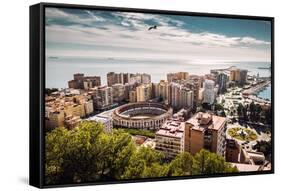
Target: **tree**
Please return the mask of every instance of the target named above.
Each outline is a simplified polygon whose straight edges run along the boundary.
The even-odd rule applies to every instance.
[[[215,106],[215,110],[218,111],[224,110],[224,108],[222,104],[215,103],[214,106]]]
[[[47,135],[45,139],[46,142],[45,147],[45,158],[46,162],[45,164],[46,178],[46,182],[47,184],[52,183],[56,183],[60,181],[62,173],[62,169],[61,166],[63,162],[63,157],[65,152],[64,147],[67,143],[68,137],[69,137],[69,133],[67,129],[63,128],[56,128],[57,129],[53,130],[53,133],[47,134]]]
[[[107,158],[110,158],[109,168],[110,170],[111,178],[116,179],[120,179],[123,174],[125,170],[125,167],[129,165],[130,160],[130,156],[134,153],[136,149],[134,144],[130,135],[119,130],[115,130],[112,137],[112,142],[110,143],[112,146],[110,156]]]
[[[237,112],[240,119],[243,115],[243,108],[244,108],[242,104],[240,102],[237,108]]]
[[[272,122],[271,108],[270,106],[270,108],[266,110],[264,116],[265,114],[265,122],[266,124],[270,124],[271,126]]]
[[[264,153],[265,156],[267,156],[271,155],[271,151],[272,149],[271,145],[271,141],[266,141],[260,140],[262,141],[257,141],[256,145],[254,145],[253,149],[257,149],[257,151]]]
[[[186,152],[184,152],[179,154],[178,154],[175,159],[171,161],[170,165],[169,174],[172,176],[181,176],[192,175],[193,170],[192,168],[194,159],[193,158],[191,154]]]
[[[226,117],[226,114],[224,110],[223,110],[220,115],[223,117]]]
[[[212,174],[230,172],[237,172],[237,169],[230,166],[230,164],[226,163],[224,158],[214,153],[212,153],[206,150],[203,149],[195,155],[194,158],[193,168],[194,174]]]
[[[153,162],[150,166],[146,166],[142,174],[142,178],[148,178],[163,177],[167,176],[169,171],[169,165],[167,164],[161,164],[157,162],[154,163]]]
[[[103,134],[103,128],[102,124],[98,123],[90,122],[83,122],[79,127],[69,131],[69,135],[67,141],[67,142],[64,146],[65,151],[61,161],[63,161],[61,165],[62,170],[63,183],[79,182],[83,182],[92,181],[99,179],[101,170],[100,160],[101,152],[104,152],[105,145],[100,144],[101,138]]]
[[[164,154],[153,149],[149,147],[148,148],[144,147],[140,147],[132,156],[128,165],[125,170],[124,175],[121,177],[125,179],[138,178],[159,177],[167,176],[168,172],[168,167],[164,162]]]
[[[104,133],[102,124],[94,122],[83,122],[78,127],[68,131],[64,128],[57,128],[46,135],[46,183],[62,183],[85,182],[106,179],[108,180],[120,178],[123,173],[124,166],[126,166],[129,160],[126,158],[134,152],[135,148],[130,135],[121,131],[115,131],[111,134]]]
[[[156,177],[179,176],[183,176],[195,174],[204,174],[236,171],[229,164],[225,162],[223,158],[206,150],[202,150],[193,157],[193,156],[186,152],[178,154],[171,162],[167,161],[164,154],[149,147],[136,147],[130,135],[122,130],[117,129],[108,134],[104,132],[102,123],[85,121],[72,130],[68,130],[62,127],[54,129],[46,134],[46,142],[45,151],[46,157],[45,165],[46,184],[62,184],[80,182],[86,182],[106,180],[114,180],[127,179]]]

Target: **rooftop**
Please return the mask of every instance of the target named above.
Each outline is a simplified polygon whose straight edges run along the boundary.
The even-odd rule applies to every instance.
[[[234,167],[237,167],[238,171],[241,172],[248,172],[257,171],[261,170],[261,166],[259,165],[246,164],[238,163],[232,163],[230,164]]]
[[[171,137],[178,138],[182,138],[184,131],[184,123],[177,119],[170,119],[166,121],[162,126],[156,133],[156,135]]]
[[[193,125],[193,130],[198,130],[202,131],[207,128],[207,129],[218,130],[223,127],[226,122],[226,118],[224,117],[217,116],[212,114],[199,112],[188,120],[185,122]]]

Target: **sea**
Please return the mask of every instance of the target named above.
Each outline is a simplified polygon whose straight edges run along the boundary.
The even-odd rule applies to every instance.
[[[257,96],[263,99],[265,99],[271,101],[271,84],[270,84],[263,89],[257,93]]]
[[[210,69],[220,69],[227,68],[231,66],[235,66],[241,69],[247,69],[249,75],[255,75],[259,74],[260,77],[269,77],[271,73],[270,69],[266,69],[272,66],[270,62],[213,62],[204,61],[196,62],[189,60],[184,61],[182,60],[141,59],[94,58],[60,57],[46,57],[46,88],[66,88],[69,80],[73,79],[73,73],[84,73],[85,75],[96,76],[101,76],[101,83],[105,85],[106,83],[106,75],[108,72],[139,73],[150,73],[152,82],[158,82],[163,79],[166,79],[166,75],[167,73],[183,71],[189,72],[189,74],[202,75],[210,73]],[[271,86],[269,85],[258,93],[258,97],[270,99],[271,97]]]

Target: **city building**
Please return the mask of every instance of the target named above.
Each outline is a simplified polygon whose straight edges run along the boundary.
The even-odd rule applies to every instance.
[[[240,154],[241,148],[237,141],[233,139],[226,139],[226,151],[225,158],[227,162],[238,163],[239,161]]]
[[[61,110],[53,110],[49,107],[46,107],[45,123],[47,130],[51,130],[57,127],[63,127],[64,125],[64,119],[65,115],[63,111]]]
[[[209,74],[205,74],[204,76],[204,80],[207,80],[216,81],[216,75],[213,73]]]
[[[136,90],[134,89],[138,86],[135,84],[125,83],[124,88],[124,98],[126,101],[130,101],[130,91]]]
[[[176,73],[169,73],[167,74],[167,78],[168,82],[177,82],[183,80],[188,80],[189,78],[189,73],[187,72],[178,72]]]
[[[86,116],[90,115],[94,112],[93,101],[94,100],[87,100],[89,101],[85,101],[84,104],[85,114]]]
[[[141,76],[141,83],[147,84],[151,83],[151,76],[148,74],[145,73],[141,74],[136,74],[139,75]]]
[[[245,70],[242,70],[241,68],[240,73],[240,82],[239,80],[240,85],[244,85],[247,81],[247,72],[249,71]]]
[[[76,73],[78,74],[74,74],[74,79],[69,81],[68,80],[68,84],[69,88],[78,89],[85,89],[87,90],[94,87],[99,86],[101,85],[101,81],[100,76],[84,76],[84,74],[80,73]]]
[[[151,77],[149,74],[143,73],[132,74],[130,73],[120,73],[111,72],[107,73],[107,82],[108,86],[111,86],[117,83],[122,84],[127,84],[125,83],[134,84],[144,84],[151,83]]]
[[[186,85],[186,86],[193,90],[194,94],[194,105],[196,106],[199,101],[199,95],[200,89],[202,86],[202,80],[200,76],[194,75],[190,75],[189,78],[189,82],[191,83],[187,84]]]
[[[247,81],[247,72],[249,71],[242,69],[232,68],[230,71],[230,75],[229,79],[230,81],[234,81],[240,85],[244,85]]]
[[[181,108],[188,107],[193,107],[194,98],[192,90],[188,88],[183,85],[173,82],[171,82],[169,88],[169,94],[168,101],[171,106],[176,110],[183,109]]]
[[[66,115],[64,122],[64,126],[69,129],[72,129],[78,126],[81,121],[81,118],[78,116],[68,115],[67,117]]]
[[[80,122],[80,119],[92,114],[94,110],[93,105],[93,101],[87,93],[83,94],[77,94],[71,90],[64,90],[57,92],[53,95],[45,97],[45,122],[47,130],[53,129],[57,127],[61,127],[63,126],[70,129],[72,128]]]
[[[129,101],[130,103],[134,103],[137,102],[137,92],[134,90],[133,90],[129,92]]]
[[[226,122],[226,118],[206,113],[199,112],[185,122],[185,147],[187,151],[194,155],[202,149],[205,149],[215,153],[221,156],[225,156],[225,140]]]
[[[239,162],[242,163],[254,165],[260,165],[264,164],[265,160],[265,157],[263,153],[262,152],[250,151],[243,148],[242,147],[239,159]]]
[[[125,97],[125,87],[124,85],[120,83],[117,83],[112,85],[113,97],[113,101],[115,102],[119,102],[124,101]]]
[[[85,115],[86,116],[90,115],[94,112],[93,101],[91,98],[91,96],[86,93],[84,94],[76,95],[72,97],[73,102],[78,104],[82,106],[83,108],[84,106],[84,111]],[[85,117],[81,115],[80,115],[78,116],[83,117]],[[76,114],[72,113],[70,114],[74,114],[74,115]]]
[[[211,80],[205,80],[204,85],[203,99],[203,103],[213,104],[215,100],[215,90],[214,92],[215,86],[215,82]]]
[[[260,165],[255,165],[240,163],[230,163],[232,167],[238,168],[236,169],[240,172],[255,172],[262,171],[262,166]]]
[[[185,123],[178,119],[168,119],[155,134],[156,144],[156,145],[155,149],[164,153],[167,158],[173,158],[178,154],[182,152],[184,152],[185,148],[184,139],[185,135],[184,134]]]
[[[190,107],[188,108],[184,108],[178,111],[177,113],[173,114],[173,118],[176,119],[180,120],[180,121],[184,122],[191,117],[192,113],[192,108]]]
[[[94,91],[92,96],[94,104],[94,108],[96,108],[98,110],[103,110],[111,108],[113,105],[113,94],[112,87],[104,86],[100,86],[92,90]]]
[[[125,73],[120,73],[110,72],[108,73],[107,74],[107,82],[108,86],[111,86],[115,84],[122,84],[129,83],[130,78],[132,75],[133,74]]]
[[[228,77],[227,74],[226,74],[222,72],[217,75],[218,93],[219,92],[221,94],[226,92],[227,88]]]
[[[198,102],[201,103],[203,102],[204,94],[204,88],[200,88],[199,91]]]
[[[70,115],[74,116],[85,117],[86,115],[84,107],[84,105],[76,103],[68,102],[69,103],[65,103],[64,107],[64,111],[66,116]]]
[[[191,80],[192,79],[186,80],[181,81],[181,83],[179,84],[184,85],[182,86],[192,91],[193,93],[193,102],[192,106],[195,107],[197,106],[199,99],[199,98],[200,82],[194,79]]]
[[[169,83],[167,81],[161,80],[160,82],[155,84],[155,97],[160,98],[164,99],[163,100],[163,101],[168,100],[169,94]]]
[[[180,98],[179,107],[176,107],[179,109],[191,107],[192,109],[193,105],[194,101],[193,102],[194,98],[194,94],[192,90],[186,87],[181,87],[180,94]]]
[[[101,84],[101,80],[100,76],[86,76],[83,81],[84,83],[84,89],[88,88],[86,89],[88,89],[102,85]],[[91,82],[85,86],[85,81],[87,82]]]
[[[137,74],[132,74],[130,77],[129,83],[132,84],[147,84],[151,83],[151,75],[144,73],[135,73]]]
[[[137,102],[142,102],[147,101],[151,99],[152,89],[152,84],[142,84],[136,88],[137,98]]]
[[[95,116],[88,118],[87,120],[91,121],[95,121],[103,124],[104,128],[104,130],[107,134],[108,133],[112,132],[113,125],[113,121],[111,116],[104,115],[102,112],[101,114],[99,114]]]

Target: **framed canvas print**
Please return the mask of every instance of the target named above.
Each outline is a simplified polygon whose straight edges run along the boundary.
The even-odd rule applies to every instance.
[[[274,20],[270,17],[215,14],[157,10],[42,3],[30,6],[30,184],[39,188],[99,184],[152,181],[244,175],[269,174],[274,172]]]

